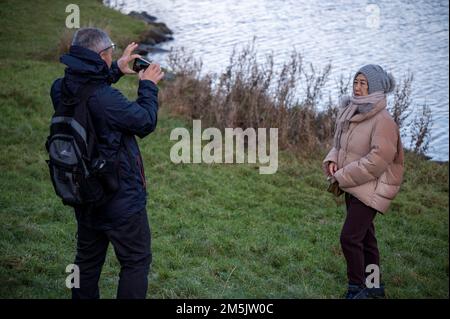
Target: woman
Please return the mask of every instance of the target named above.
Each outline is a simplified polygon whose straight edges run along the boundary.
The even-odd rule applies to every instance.
[[[337,118],[334,140],[334,146],[323,161],[323,168],[325,173],[333,182],[337,182],[341,190],[345,192],[347,215],[340,237],[341,245],[347,264],[348,289],[346,299],[376,297],[384,297],[384,287],[376,288],[367,288],[365,284],[366,280],[366,266],[375,265],[379,267],[379,254],[373,221],[377,213],[386,213],[391,202],[399,191],[403,176],[403,161],[404,155],[398,127],[392,117],[386,109],[386,94],[392,92],[395,86],[395,82],[392,76],[384,71],[380,66],[371,64],[363,67],[355,74],[353,85],[353,97],[344,99]]]

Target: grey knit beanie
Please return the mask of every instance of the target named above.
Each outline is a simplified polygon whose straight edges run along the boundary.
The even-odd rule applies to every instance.
[[[393,91],[395,87],[395,80],[392,74],[387,72],[383,70],[381,66],[373,64],[368,64],[359,69],[355,76],[355,79],[358,74],[362,73],[367,79],[368,83],[368,93],[370,94],[377,91],[382,91],[387,94]]]

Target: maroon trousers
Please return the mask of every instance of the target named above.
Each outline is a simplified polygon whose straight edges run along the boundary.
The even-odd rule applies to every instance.
[[[347,214],[345,222],[343,226],[340,238],[341,245],[347,264],[347,273],[349,284],[358,285],[364,285],[366,276],[365,270],[367,265],[372,264],[379,265],[379,254],[373,221],[377,213],[376,210],[366,205],[349,193],[345,193],[345,197],[347,210]]]

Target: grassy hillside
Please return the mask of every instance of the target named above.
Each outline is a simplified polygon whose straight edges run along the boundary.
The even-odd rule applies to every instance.
[[[345,212],[342,200],[336,201],[325,191],[326,183],[320,169],[321,154],[309,159],[298,159],[287,153],[281,153],[278,172],[273,175],[259,175],[255,165],[176,165],[170,162],[170,131],[176,127],[189,127],[191,123],[164,114],[164,104],[156,132],[139,142],[143,155],[150,194],[147,208],[151,225],[154,262],[150,278],[148,298],[221,298],[338,298],[344,292],[346,280],[344,259],[339,246],[339,235]],[[54,59],[65,22],[65,1],[2,1],[0,12],[2,27],[0,31],[0,221],[0,298],[69,298],[71,292],[64,286],[66,265],[73,262],[76,244],[75,236],[76,226],[71,209],[62,205],[53,191],[45,162],[46,156],[44,144],[52,111],[49,91],[52,81],[63,74],[63,66]],[[448,298],[448,166],[420,160],[408,153],[405,182],[388,215],[377,217],[376,225],[388,298]],[[142,30],[143,24],[102,6],[99,2],[79,1],[82,24],[91,22],[110,26],[112,38],[132,39]],[[111,248],[101,278],[101,297],[114,298],[118,279],[119,266]],[[137,80],[132,76],[122,79],[117,86],[132,100],[135,96]]]

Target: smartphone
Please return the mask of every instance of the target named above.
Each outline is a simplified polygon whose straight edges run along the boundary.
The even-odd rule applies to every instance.
[[[145,70],[152,62],[153,61],[149,61],[143,58],[136,58],[133,63],[133,65],[132,69],[136,72],[138,73],[140,71],[144,69]]]

